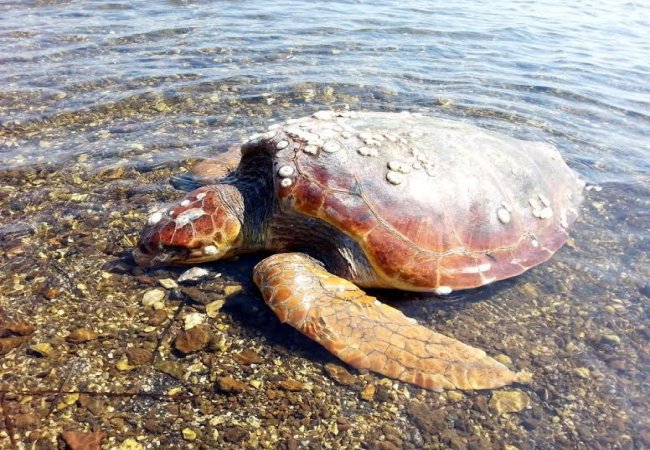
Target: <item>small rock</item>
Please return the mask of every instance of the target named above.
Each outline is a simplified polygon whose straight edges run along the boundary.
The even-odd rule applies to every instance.
[[[224,304],[224,300],[216,300],[206,305],[206,313],[209,318],[216,318],[219,314],[220,309],[222,308]]]
[[[263,384],[262,381],[258,380],[251,380],[250,379],[249,384],[256,389],[259,389],[262,385]]]
[[[235,355],[235,357],[239,363],[244,365],[259,364],[263,362],[259,355],[254,351],[250,349],[245,349]]]
[[[177,380],[183,380],[185,370],[183,366],[180,362],[174,361],[159,361],[154,367],[161,372],[166,374]]]
[[[161,289],[151,289],[146,292],[143,296],[142,302],[143,306],[152,307],[157,310],[162,309],[164,305],[165,292]]]
[[[212,301],[215,296],[211,293],[202,291],[202,290],[195,287],[187,287],[180,290],[194,302],[199,304],[206,305]]]
[[[168,318],[167,312],[163,310],[155,310],[147,312],[148,318],[147,323],[152,326],[156,326],[160,325],[165,322]]]
[[[453,391],[447,391],[446,394],[447,399],[452,402],[457,402],[462,400],[466,397],[460,392],[456,391],[451,390]]]
[[[519,289],[522,293],[528,297],[536,297],[540,296],[541,292],[539,290],[533,283],[527,282],[520,286]]]
[[[13,349],[16,348],[22,344],[29,341],[29,337],[25,336],[9,336],[11,337],[0,338],[0,355],[4,355]]]
[[[488,400],[486,396],[484,395],[477,395],[472,401],[472,408],[477,411],[482,412],[480,413],[487,414],[489,411],[488,404]]]
[[[150,351],[143,348],[131,347],[126,350],[126,353],[129,363],[134,366],[137,366],[151,363],[153,360],[153,353]]]
[[[88,432],[74,431],[65,431],[60,434],[62,438],[70,449],[71,450],[99,450],[101,447],[101,443],[105,436],[105,433],[101,431]],[[125,450],[121,445],[120,450]],[[135,446],[130,448],[131,449],[135,450]]]
[[[228,285],[224,287],[224,295],[227,297],[236,293],[242,292],[243,288],[241,285]]]
[[[165,279],[161,279],[159,280],[159,284],[166,289],[173,289],[178,287],[178,284],[174,280],[167,278]]]
[[[144,450],[145,446],[134,439],[133,438],[129,438],[125,440],[119,445],[118,450]]]
[[[226,442],[235,443],[239,443],[243,441],[249,434],[244,427],[238,426],[231,426],[226,429],[223,434],[223,438]]]
[[[340,384],[350,386],[356,384],[359,380],[343,367],[333,363],[328,363],[325,365],[325,369],[329,376],[335,381]]]
[[[374,398],[376,389],[374,384],[370,383],[364,387],[360,394],[361,398],[366,401],[372,401]]]
[[[67,408],[70,406],[74,405],[78,400],[81,394],[77,393],[71,393],[73,394],[68,394],[62,397],[60,402],[56,405],[56,409],[58,410],[62,410]]]
[[[193,430],[190,428],[184,428],[182,431],[182,435],[184,439],[191,442],[197,439],[197,433]]]
[[[50,355],[54,352],[54,347],[49,343],[45,342],[41,343],[35,344],[29,347],[29,352],[38,356],[42,357],[46,357]]]
[[[196,281],[209,275],[209,271],[203,268],[199,267],[194,267],[182,273],[178,278],[177,281],[181,283],[185,282]]]
[[[590,371],[588,368],[584,367],[573,368],[573,373],[574,373],[581,378],[586,379],[590,378]]]
[[[244,382],[240,381],[228,376],[224,377],[218,377],[216,381],[217,382],[217,386],[220,391],[225,393],[240,392],[247,390],[247,386]]]
[[[164,432],[165,428],[158,420],[154,419],[147,419],[143,424],[143,428],[147,431],[151,433],[157,434],[162,433]]]
[[[406,407],[406,413],[410,419],[418,428],[422,432],[428,434],[439,433],[449,427],[447,419],[448,413],[442,408],[433,410],[427,403],[410,402]]]
[[[0,337],[4,337],[12,335],[25,336],[31,335],[37,328],[21,318],[17,320],[9,320],[0,322]]]
[[[135,367],[129,363],[128,357],[124,354],[118,361],[115,366],[117,370],[122,371],[127,371],[131,370]]]
[[[618,345],[622,342],[621,341],[620,337],[614,334],[606,334],[602,336],[601,335],[600,342],[607,345],[615,346]]]
[[[209,327],[204,324],[199,324],[190,329],[179,332],[174,342],[174,345],[176,349],[185,354],[195,352],[204,349],[208,344],[212,338],[212,334]]]
[[[288,378],[279,382],[279,385],[284,389],[288,391],[294,391],[292,392],[300,391],[304,389],[304,384],[292,378]]]
[[[93,340],[98,338],[99,334],[93,331],[86,328],[78,328],[71,333],[66,337],[66,341],[72,343],[81,343]]]
[[[26,413],[24,414],[17,414],[13,419],[13,426],[19,429],[24,429],[31,428],[38,423],[38,415],[31,413]]]
[[[510,357],[504,354],[499,354],[494,357],[494,359],[506,366],[508,367],[512,367],[512,361]]]
[[[377,441],[375,449],[379,450],[400,450],[401,448],[394,443],[386,440],[387,441]]]
[[[489,403],[489,407],[499,415],[510,413],[516,413],[521,411],[525,408],[530,405],[530,400],[527,394],[518,390],[511,391],[494,391]]]
[[[189,330],[205,322],[205,316],[199,312],[196,312],[185,315],[183,319],[184,323],[184,330]]]

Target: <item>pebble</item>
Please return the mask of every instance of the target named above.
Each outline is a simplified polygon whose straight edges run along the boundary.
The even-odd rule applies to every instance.
[[[39,418],[36,414],[30,413],[20,414],[14,416],[13,420],[13,424],[15,428],[21,429],[25,429],[30,428],[38,423]]]
[[[132,438],[128,438],[122,442],[118,448],[118,450],[144,450],[145,446],[134,439]]]
[[[182,435],[185,440],[189,441],[193,441],[197,439],[197,433],[193,430],[190,428],[184,428],[182,431]]]
[[[157,326],[165,322],[168,318],[167,312],[163,310],[155,310],[148,312],[148,316],[147,323],[152,326]]]
[[[279,385],[285,390],[294,392],[303,390],[304,388],[304,384],[292,378],[288,378],[279,382]]]
[[[196,281],[205,277],[209,275],[209,271],[203,268],[199,267],[194,267],[184,272],[178,277],[177,281],[180,282]]]
[[[581,378],[586,379],[590,378],[590,371],[588,368],[584,367],[573,368],[573,373],[574,373]]]
[[[66,337],[66,341],[72,343],[81,343],[91,341],[97,339],[99,336],[99,334],[89,329],[85,328],[78,328],[71,333]]]
[[[100,449],[101,443],[105,436],[105,432],[99,431],[88,432],[76,431],[64,431],[61,433],[61,437],[65,442],[67,446],[70,450],[89,450]]]
[[[604,334],[606,335],[602,335],[600,339],[601,343],[614,346],[618,345],[622,342],[621,341],[620,337],[615,334]]]
[[[45,342],[39,343],[33,345],[29,347],[29,351],[37,356],[44,357],[51,355],[54,351],[52,344]]]
[[[164,308],[164,304],[165,292],[160,289],[151,289],[146,292],[143,296],[142,302],[143,306],[148,307],[152,307],[157,310]]]
[[[157,370],[168,375],[177,380],[182,380],[185,372],[183,365],[177,361],[161,361],[156,364],[155,367]]]
[[[159,284],[166,289],[173,289],[178,287],[178,284],[174,280],[167,278],[165,279],[161,279],[159,280]]]
[[[26,336],[32,334],[36,330],[35,326],[22,319],[16,320],[9,320],[0,322],[0,337],[8,336],[12,334],[22,336]]]
[[[123,355],[118,361],[115,366],[116,369],[120,371],[128,371],[133,369],[134,367],[133,365],[129,364],[129,361],[127,355]]]
[[[11,336],[4,338],[0,338],[0,355],[4,355],[13,349],[28,341],[29,341],[29,337],[25,336]]]
[[[494,359],[503,364],[509,367],[513,366],[512,365],[512,361],[510,357],[504,354],[499,354],[494,357]]]
[[[225,303],[224,300],[216,300],[206,305],[206,315],[210,318],[216,318],[219,314],[219,312]]]
[[[213,293],[206,292],[198,288],[194,287],[188,287],[186,288],[182,288],[181,292],[190,298],[194,302],[199,304],[206,305],[212,301],[214,297]]]
[[[178,333],[174,342],[174,345],[177,350],[185,354],[196,352],[205,348],[213,337],[209,327],[204,324],[199,324],[191,328],[184,330]]]
[[[490,400],[489,405],[490,409],[500,415],[519,412],[530,405],[530,399],[527,394],[519,390],[515,390],[511,391],[494,391]]]
[[[533,283],[528,282],[521,285],[520,285],[519,289],[522,293],[523,294],[529,297],[536,297],[540,296],[541,292],[539,290]]]
[[[228,285],[224,287],[224,295],[227,297],[236,293],[242,292],[243,288],[241,285]]]
[[[150,351],[143,348],[135,347],[131,347],[126,350],[126,355],[130,364],[135,366],[147,364],[153,362],[153,353]]]
[[[358,381],[357,377],[353,376],[348,370],[343,367],[333,363],[328,363],[325,365],[325,369],[329,376],[335,381],[340,384],[350,386],[356,384]]]
[[[250,349],[245,349],[235,355],[235,359],[241,364],[246,365],[255,364],[259,364],[263,362],[262,358],[254,351]]]
[[[184,330],[189,330],[205,322],[205,316],[201,313],[196,312],[185,315],[183,319],[184,323]]]
[[[360,397],[364,400],[369,402],[373,400],[375,395],[376,389],[374,384],[370,383],[371,384],[366,385],[360,393]]]
[[[243,382],[228,376],[223,377],[218,377],[216,381],[217,381],[217,385],[218,389],[222,392],[228,393],[235,392],[242,392],[248,389],[247,385]]]

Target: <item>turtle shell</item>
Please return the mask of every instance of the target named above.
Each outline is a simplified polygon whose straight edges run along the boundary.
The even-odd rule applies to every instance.
[[[343,113],[321,112],[310,117],[289,121],[285,125],[272,127],[261,139],[263,146],[274,153],[274,182],[281,207],[326,221],[357,241],[380,278],[388,285],[400,289],[446,293],[456,290],[475,287],[519,274],[549,258],[568,238],[567,230],[577,217],[584,184],[565,163],[557,150],[549,144],[519,140],[464,123],[407,113]],[[242,148],[260,147],[259,139]]]

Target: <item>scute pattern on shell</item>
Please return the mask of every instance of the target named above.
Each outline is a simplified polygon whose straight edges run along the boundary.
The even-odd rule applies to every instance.
[[[407,113],[348,113],[320,112],[275,129],[253,145],[244,148],[263,148],[273,153],[278,194],[283,206],[330,223],[358,241],[376,271],[395,288],[428,291],[441,287],[454,290],[475,287],[518,274],[548,259],[567,239],[567,227],[576,219],[584,184],[564,162],[558,151],[549,144],[518,140],[464,123]],[[295,169],[290,178],[277,176],[278,168],[289,165]]]

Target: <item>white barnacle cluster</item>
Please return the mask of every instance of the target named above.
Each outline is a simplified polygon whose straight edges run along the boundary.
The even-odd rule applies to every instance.
[[[334,141],[328,141],[323,144],[322,149],[325,152],[329,153],[333,153],[337,152],[341,149],[341,145],[338,143]]]
[[[402,161],[396,160],[390,160],[387,165],[390,170],[404,174],[406,174],[410,173],[411,169],[411,168],[408,163]]]
[[[497,217],[500,222],[504,224],[510,223],[511,219],[511,207],[506,202],[502,202],[500,206],[497,210]]]
[[[412,164],[413,169],[418,170],[424,170],[428,176],[433,177],[437,174],[436,168],[434,163],[430,161],[426,154],[414,148],[412,152],[415,160]]]
[[[447,295],[451,294],[453,290],[451,287],[447,286],[440,286],[434,289],[434,294],[442,296],[443,295]]]
[[[293,180],[292,176],[294,175],[295,171],[294,167],[287,165],[283,165],[278,169],[277,174],[280,178],[279,182],[281,187],[285,188],[289,187],[293,184]]]
[[[550,206],[550,202],[547,197],[540,193],[537,197],[538,198],[532,197],[529,200],[529,204],[532,209],[532,215],[537,218],[542,219],[550,219],[553,215],[553,211]]]
[[[183,212],[176,217],[175,222],[178,227],[182,227],[193,222],[198,218],[205,215],[205,211],[201,208],[193,208]]]
[[[156,211],[149,216],[147,220],[147,225],[152,226],[158,223],[162,219],[164,211]]]
[[[362,156],[373,157],[378,156],[378,150],[375,148],[362,146],[357,149],[357,153]]]
[[[402,183],[405,179],[405,175],[411,173],[411,165],[405,162],[397,160],[391,160],[386,164],[389,170],[386,176],[388,182],[394,185],[398,185]]]
[[[359,139],[363,141],[365,145],[370,146],[379,146],[385,139],[385,137],[379,134],[375,134],[368,132],[362,132],[358,134]]]
[[[567,212],[566,210],[562,210],[560,214],[560,225],[564,228],[568,228],[569,224],[568,221]]]

